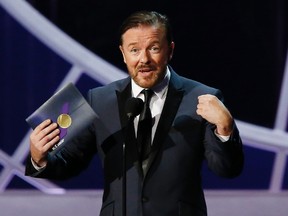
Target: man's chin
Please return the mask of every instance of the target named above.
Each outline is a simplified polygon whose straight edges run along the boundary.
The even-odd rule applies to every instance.
[[[135,81],[140,87],[145,88],[151,88],[155,85],[155,81],[150,79],[138,79],[140,80],[135,80]]]

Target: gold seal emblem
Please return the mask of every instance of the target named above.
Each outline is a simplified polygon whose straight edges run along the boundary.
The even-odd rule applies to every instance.
[[[71,126],[72,122],[72,118],[67,114],[62,114],[58,116],[57,121],[58,125],[62,128],[67,128]]]

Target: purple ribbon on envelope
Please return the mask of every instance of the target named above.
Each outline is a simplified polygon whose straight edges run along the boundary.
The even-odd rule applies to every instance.
[[[69,108],[69,103],[67,102],[65,103],[64,103],[61,110],[61,114],[68,114]],[[67,128],[65,128],[59,127],[60,131],[60,139],[61,139],[66,136],[67,132]]]

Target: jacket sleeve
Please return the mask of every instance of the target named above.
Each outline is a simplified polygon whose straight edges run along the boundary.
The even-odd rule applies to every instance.
[[[207,161],[209,169],[219,176],[229,178],[233,178],[240,175],[243,169],[244,162],[244,158],[242,141],[240,137],[239,132],[234,121],[233,123],[233,131],[228,141],[223,142],[214,134],[215,126],[207,122],[206,128],[204,144],[205,150],[205,157]]]

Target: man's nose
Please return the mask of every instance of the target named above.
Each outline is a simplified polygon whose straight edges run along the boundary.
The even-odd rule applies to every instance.
[[[140,58],[140,63],[144,64],[148,63],[150,59],[150,55],[148,51],[146,50],[142,52]]]

